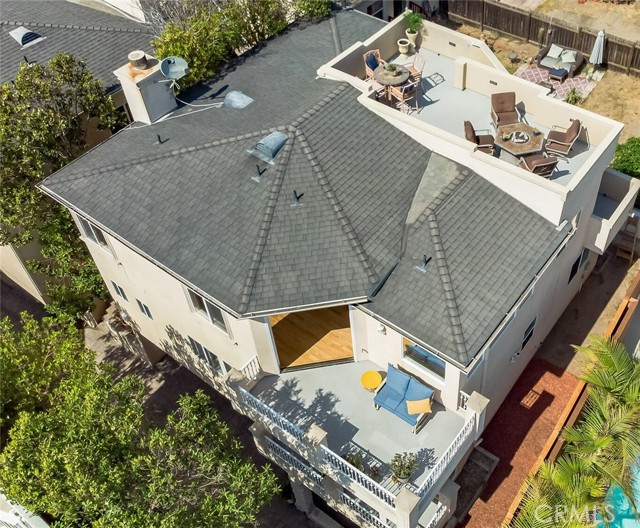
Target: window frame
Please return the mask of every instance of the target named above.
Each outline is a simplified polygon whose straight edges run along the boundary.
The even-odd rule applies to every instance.
[[[570,284],[581,269],[583,269],[587,262],[590,254],[590,250],[584,246],[582,250],[578,257],[573,263],[570,270],[569,279],[567,284]]]
[[[216,355],[199,342],[190,336],[188,336],[188,341],[195,356],[213,370],[216,374],[221,376],[226,373],[225,369],[223,366],[224,362]]]
[[[446,376],[446,368],[447,362],[435,354],[424,347],[414,342],[407,338],[403,338],[403,359],[408,359],[413,363],[426,370],[432,375],[443,382]],[[415,356],[408,354],[408,350],[411,350]],[[425,358],[420,358],[418,354],[422,354]]]
[[[112,253],[112,251],[105,234],[101,229],[96,226],[91,222],[85,218],[77,214],[78,222],[81,226],[81,230],[85,237],[90,240],[98,246],[103,248],[108,251]]]
[[[191,310],[223,332],[228,335],[227,325],[224,316],[224,312],[220,308],[209,301],[201,295],[197,293],[190,288],[186,287],[187,295],[191,309]],[[212,311],[215,315],[216,311],[220,317],[212,316]],[[196,305],[200,303],[202,307]]]
[[[128,302],[128,298],[124,289],[112,280],[111,279],[111,283],[114,290],[119,297]]]
[[[152,312],[148,306],[138,299],[136,297],[136,301],[141,312],[145,315],[151,320],[153,320]]]
[[[533,320],[528,326],[524,333],[523,340],[521,348],[522,351],[530,341],[534,334],[537,323],[537,315],[536,315]]]

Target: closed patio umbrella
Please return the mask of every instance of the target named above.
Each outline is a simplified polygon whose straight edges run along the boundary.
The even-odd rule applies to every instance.
[[[604,52],[605,34],[604,30],[600,30],[597,35],[591,54],[588,62],[594,65],[599,65],[603,63],[604,57]]]

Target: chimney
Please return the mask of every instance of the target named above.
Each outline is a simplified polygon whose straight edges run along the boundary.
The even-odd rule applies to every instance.
[[[132,116],[135,121],[151,124],[178,107],[171,91],[171,80],[166,78],[160,70],[160,61],[140,50],[135,50],[128,55],[129,63],[113,72],[120,82]]]

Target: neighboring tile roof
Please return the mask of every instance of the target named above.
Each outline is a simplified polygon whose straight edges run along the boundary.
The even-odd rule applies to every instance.
[[[43,188],[192,286],[238,314],[247,315],[370,297],[388,275],[388,280],[366,309],[466,365],[563,236],[548,222],[464,167],[438,156],[356,101],[360,92],[345,84],[315,78],[317,68],[356,41],[365,39],[381,27],[381,21],[348,10],[325,22],[287,32],[236,62],[210,83],[180,97],[199,105],[219,100],[231,90],[241,90],[255,101],[245,108],[183,106],[165,120],[149,126],[136,123],[45,180]],[[245,151],[274,129],[289,136],[279,155],[257,183],[251,181],[258,160]],[[425,254],[433,257],[426,274],[413,270]],[[301,207],[291,207],[294,191],[304,194]]]
[[[57,53],[66,52],[86,61],[87,65],[97,79],[101,80],[106,89],[112,90],[117,87],[117,80],[112,71],[127,63],[128,53],[136,49],[142,49],[148,52],[152,51],[149,42],[152,37],[151,32],[147,26],[126,18],[68,2],[64,0],[2,0],[0,11],[0,47],[2,54],[0,69],[0,83],[14,79],[25,56],[30,62],[45,63]],[[10,31],[21,26],[47,38],[23,50],[15,40],[9,35]]]
[[[559,229],[478,175],[461,166],[457,166],[458,177],[451,181],[408,229],[407,248],[401,260],[380,292],[365,308],[463,365],[467,366],[567,235],[570,227]],[[425,254],[429,260],[425,273],[417,268],[422,266]]]

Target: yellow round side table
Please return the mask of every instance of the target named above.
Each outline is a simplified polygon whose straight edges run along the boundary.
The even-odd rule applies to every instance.
[[[378,387],[382,381],[382,376],[378,371],[370,370],[363,373],[361,377],[361,382],[364,388],[369,391],[375,391]]]

